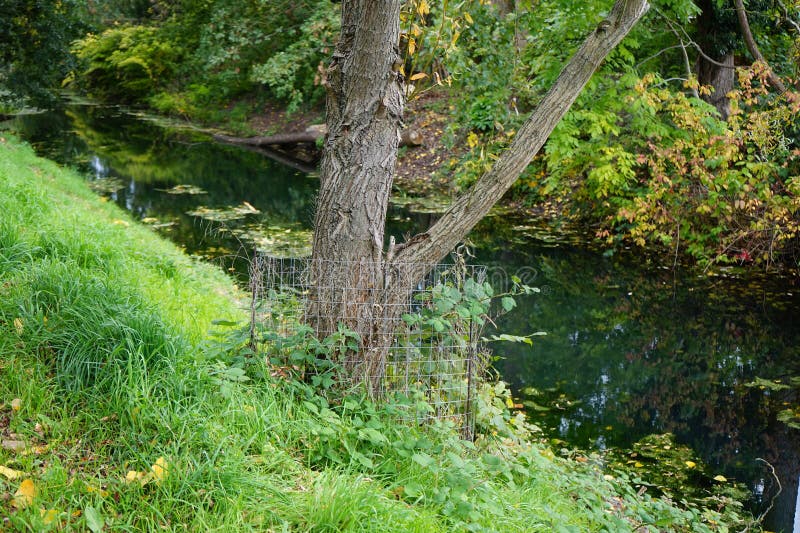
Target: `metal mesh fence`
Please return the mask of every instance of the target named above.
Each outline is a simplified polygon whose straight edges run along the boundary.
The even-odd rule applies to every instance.
[[[251,337],[254,349],[269,356],[273,346],[258,336],[259,329],[288,338],[310,324],[324,325],[314,333],[320,338],[343,333],[338,324],[326,325],[313,315],[321,309],[337,309],[346,313],[339,318],[349,324],[370,324],[371,329],[387,333],[371,337],[368,350],[344,350],[340,361],[346,370],[344,379],[369,383],[378,399],[405,400],[409,408],[397,416],[418,423],[434,420],[449,420],[459,427],[467,438],[472,438],[476,380],[485,372],[488,358],[480,342],[483,323],[462,309],[458,313],[451,305],[469,284],[484,284],[486,268],[464,264],[458,260],[453,264],[415,265],[405,272],[428,272],[422,280],[387,304],[378,288],[345,285],[321,290],[314,285],[314,274],[332,268],[349,274],[339,279],[363,280],[360,269],[375,269],[373,264],[336,262],[315,263],[309,258],[279,258],[257,254],[251,264]],[[383,364],[362,366],[361,358],[374,357],[377,351]],[[394,278],[394,283],[411,282],[401,277]],[[449,297],[449,301],[442,305],[442,297]],[[332,301],[315,301],[322,297]]]

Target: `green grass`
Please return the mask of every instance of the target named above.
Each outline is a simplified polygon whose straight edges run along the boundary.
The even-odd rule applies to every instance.
[[[179,250],[89,191],[79,176],[35,156],[29,148],[7,137],[0,147],[0,439],[26,442],[25,450],[0,449],[0,465],[20,473],[14,480],[0,473],[0,530],[21,531],[398,531],[632,531],[641,525],[658,523],[664,529],[692,531],[717,530],[737,512],[732,503],[727,518],[714,511],[690,507],[682,510],[663,500],[638,496],[628,483],[605,479],[600,465],[559,459],[548,448],[511,439],[483,437],[474,444],[461,441],[451,427],[409,427],[392,422],[386,410],[356,395],[344,398],[299,382],[271,378],[264,362],[252,361],[246,366],[248,381],[226,379],[226,370],[240,362],[236,341],[208,335],[214,319],[243,321],[242,296],[223,272],[185,257]],[[13,496],[27,478],[33,482],[37,493],[29,506],[14,505]],[[148,484],[125,481],[129,472],[151,472]],[[158,479],[151,476],[159,457],[166,462],[166,475]]]

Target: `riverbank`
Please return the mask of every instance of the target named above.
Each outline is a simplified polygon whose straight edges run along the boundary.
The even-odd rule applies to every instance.
[[[8,137],[0,141],[0,416],[0,500],[5,530],[105,529],[159,530],[412,531],[477,531],[636,530],[649,525],[676,530],[713,531],[737,524],[738,506],[731,500],[718,500],[724,513],[691,505],[684,509],[633,488],[621,473],[604,471],[600,457],[559,458],[548,447],[530,444],[503,432],[513,425],[501,397],[485,392],[483,409],[500,435],[463,443],[449,427],[413,428],[392,423],[387,408],[375,406],[358,396],[345,397],[295,381],[270,376],[269,368],[254,360],[244,365],[240,342],[232,334],[208,335],[213,321],[242,322],[242,300],[232,281],[214,267],[190,259],[117,207],[92,194],[81,177],[33,154],[30,148]]]

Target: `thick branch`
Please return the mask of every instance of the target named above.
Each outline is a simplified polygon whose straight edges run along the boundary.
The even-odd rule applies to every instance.
[[[585,85],[610,51],[625,37],[649,7],[646,0],[617,0],[608,18],[601,22],[563,69],[556,81],[537,108],[520,129],[510,146],[503,154],[490,171],[485,174],[463,195],[457,199],[438,221],[426,232],[427,236],[395,253],[393,263],[432,263],[444,258],[488,212],[510,187],[528,165],[574,102]]]
[[[323,127],[312,128],[299,132],[279,134],[268,136],[244,137],[236,137],[220,134],[216,134],[212,137],[218,141],[232,144],[262,147],[269,146],[279,146],[303,144],[316,144],[316,142],[324,138],[327,132],[327,128]],[[417,146],[422,145],[424,140],[422,135],[419,131],[409,128],[402,130],[400,138],[400,146]]]
[[[786,88],[782,81],[774,72],[761,53],[751,31],[747,17],[743,0],[734,0],[735,6],[740,27],[747,49],[756,61],[764,64],[767,69],[767,74],[771,85],[777,89],[781,93],[785,92]]]

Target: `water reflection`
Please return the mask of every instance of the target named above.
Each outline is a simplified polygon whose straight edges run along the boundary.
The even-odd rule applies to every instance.
[[[14,126],[42,155],[75,167],[89,177],[91,186],[184,247],[188,253],[210,258],[229,257],[228,263],[241,270],[243,263],[234,259],[256,243],[278,255],[296,255],[308,247],[313,201],[316,189],[315,181],[304,174],[273,162],[260,155],[212,142],[209,135],[186,129],[167,129],[124,113],[113,107],[77,105],[67,107],[66,112],[51,112],[20,117]],[[183,185],[209,192],[209,194],[174,194],[175,185]],[[236,214],[225,218],[202,215],[227,211]],[[248,211],[229,211],[244,204],[256,207]]]
[[[796,399],[791,392],[774,392],[747,385],[758,376],[784,379],[800,373],[800,332],[795,317],[800,309],[796,278],[774,279],[763,277],[708,276],[641,265],[635,257],[609,257],[565,244],[544,249],[529,248],[529,253],[504,254],[503,264],[525,264],[537,271],[536,284],[549,289],[538,295],[520,298],[518,310],[497,320],[500,330],[518,332],[545,330],[549,335],[536,338],[534,346],[505,344],[494,349],[502,358],[497,365],[502,375],[522,393],[533,419],[564,440],[582,447],[626,447],[650,433],[671,432],[727,477],[749,482],[756,498],[767,505],[778,488],[765,465],[755,459],[761,457],[777,468],[784,491],[776,502],[769,527],[791,529],[797,476],[800,472],[800,434],[776,420],[776,413]]]

